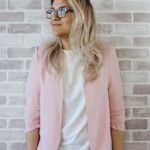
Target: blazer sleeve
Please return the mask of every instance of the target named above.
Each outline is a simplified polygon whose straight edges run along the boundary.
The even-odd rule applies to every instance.
[[[117,57],[115,50],[115,48],[111,46],[111,48],[109,52],[109,67],[108,76],[109,80],[108,89],[109,96],[110,110],[110,122],[111,128],[118,130],[125,131],[125,111],[123,99],[123,87],[121,77],[119,66],[118,60]]]
[[[31,59],[30,68],[29,66],[29,71],[27,79],[25,88],[26,102],[24,112],[25,110],[25,132],[28,132],[36,128],[40,128],[40,75],[38,51],[38,47],[36,47],[36,49]]]

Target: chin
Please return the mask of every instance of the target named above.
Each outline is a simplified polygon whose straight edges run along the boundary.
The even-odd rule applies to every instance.
[[[61,32],[56,31],[52,31],[54,35],[57,35],[58,36],[62,34]]]
[[[56,33],[55,31],[54,35],[60,38],[64,37],[64,34],[60,33]]]

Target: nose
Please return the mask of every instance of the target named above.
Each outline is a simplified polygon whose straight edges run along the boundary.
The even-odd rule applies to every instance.
[[[57,13],[56,13],[54,14],[53,15],[51,20],[56,20],[56,21],[61,19],[59,18]]]
[[[51,19],[50,22],[51,23],[54,21],[59,21],[60,20],[58,16],[55,14],[54,14]]]

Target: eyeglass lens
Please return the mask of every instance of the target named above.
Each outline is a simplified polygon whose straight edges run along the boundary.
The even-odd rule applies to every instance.
[[[66,8],[60,8],[57,10],[51,9],[46,12],[47,16],[47,18],[51,19],[54,14],[55,14],[59,15],[57,16],[61,18],[64,17],[65,17],[67,10],[66,12]]]

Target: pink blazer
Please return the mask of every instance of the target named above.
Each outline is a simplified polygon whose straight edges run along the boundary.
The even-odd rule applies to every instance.
[[[122,131],[125,131],[125,113],[123,100],[123,96],[122,83],[120,73],[119,66],[116,54],[114,48],[106,43],[102,44],[106,50],[105,51],[104,60],[101,69],[100,77],[92,83],[84,83],[84,91],[86,102],[87,113],[88,129],[88,136],[90,143],[90,150],[112,150],[111,133],[111,128]],[[25,132],[28,132],[36,128],[40,128],[40,139],[37,150],[57,150],[60,142],[61,136],[61,120],[62,114],[63,92],[63,76],[58,80],[56,79],[54,74],[49,74],[42,66],[40,62],[39,55],[40,47],[38,47],[35,52],[32,58],[31,62],[28,76],[26,84],[26,94],[25,117]],[[54,68],[52,72],[55,72]]]

